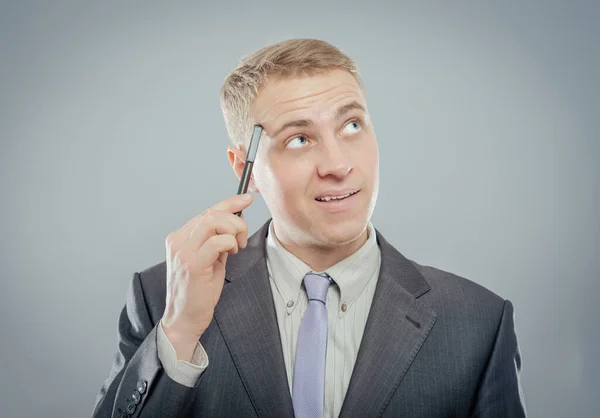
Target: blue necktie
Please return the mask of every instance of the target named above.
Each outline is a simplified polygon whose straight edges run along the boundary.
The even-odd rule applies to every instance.
[[[308,298],[308,306],[301,323],[299,333],[294,368],[292,396],[295,416],[297,418],[323,418],[324,412],[324,392],[328,318],[326,306],[326,297],[331,280],[327,274],[320,275],[313,273],[309,273],[303,278]]]

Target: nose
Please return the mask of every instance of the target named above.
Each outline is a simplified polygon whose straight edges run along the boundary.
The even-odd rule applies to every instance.
[[[318,166],[318,171],[320,176],[323,177],[330,175],[340,178],[347,176],[353,168],[347,151],[345,148],[343,141],[332,136],[327,138],[323,138],[321,142],[321,157]]]

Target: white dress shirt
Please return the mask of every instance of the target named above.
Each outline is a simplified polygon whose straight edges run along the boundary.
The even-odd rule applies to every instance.
[[[379,275],[381,257],[373,225],[369,221],[368,228],[368,238],[365,244],[353,254],[324,271],[334,280],[327,293],[328,329],[328,338],[326,358],[324,416],[334,418],[338,416],[342,406],[356,360]],[[295,356],[300,324],[308,303],[306,292],[302,284],[304,276],[313,270],[283,247],[276,238],[271,223],[266,241],[266,255],[269,276],[281,338],[283,354],[291,395],[293,391],[293,373]],[[209,365],[208,355],[200,343],[196,346],[191,363],[181,360],[177,360],[175,351],[159,324],[157,340],[159,358],[168,376],[182,385],[192,387],[202,373]]]

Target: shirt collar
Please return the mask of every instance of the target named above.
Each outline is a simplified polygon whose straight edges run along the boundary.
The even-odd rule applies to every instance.
[[[377,244],[375,229],[370,221],[367,226],[368,234],[367,240],[363,246],[351,255],[325,270],[316,273],[326,272],[340,288],[340,309],[343,304],[350,305],[365,288],[369,279],[380,264],[380,252]],[[270,223],[266,243],[266,252],[267,262],[272,279],[285,300],[295,302],[287,305],[288,314],[297,306],[301,298],[302,282],[305,275],[313,270],[306,264],[284,248],[275,236],[273,229],[273,221]]]

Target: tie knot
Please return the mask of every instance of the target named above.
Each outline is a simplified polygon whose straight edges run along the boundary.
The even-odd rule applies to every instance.
[[[326,304],[326,297],[327,293],[331,280],[327,274],[321,273],[324,275],[313,273],[308,273],[304,278],[304,282],[307,294],[309,301],[312,299],[316,299]]]

